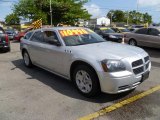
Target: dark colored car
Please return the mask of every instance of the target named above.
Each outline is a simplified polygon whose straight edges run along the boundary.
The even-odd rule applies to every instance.
[[[110,29],[114,30],[116,33],[124,33],[122,34],[128,33],[131,31],[126,28],[122,27],[114,27]]]
[[[105,39],[109,41],[121,43],[122,42],[123,34],[119,33],[117,33],[110,28],[108,27],[96,27],[94,30],[94,31]]]
[[[25,34],[33,29],[34,28],[30,28],[26,29],[24,31],[20,32],[14,36],[14,40],[20,41],[21,38],[24,37]]]
[[[13,40],[15,35],[16,34],[14,30],[6,30],[5,32],[8,36],[10,40]]]
[[[0,29],[0,51],[10,51],[10,42],[8,36],[5,32],[1,26]]]

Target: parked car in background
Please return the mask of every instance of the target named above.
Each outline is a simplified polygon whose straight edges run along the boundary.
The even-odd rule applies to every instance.
[[[10,40],[13,40],[16,33],[14,30],[5,30],[5,32],[8,36]]]
[[[125,92],[131,90],[135,88],[145,80],[149,77],[150,70],[151,68],[151,64],[148,53],[147,53],[142,49],[137,47],[131,46],[124,44],[119,44],[111,42],[108,42],[101,37],[97,34],[89,29],[81,27],[53,27],[55,28],[40,29],[29,32],[22,38],[20,46],[22,55],[24,62],[25,66],[29,67],[33,64],[69,80],[72,80],[79,92],[88,97],[96,95],[100,92],[103,92],[115,94]]]
[[[111,29],[115,31],[117,33],[129,33],[131,31],[129,29],[122,27],[112,27]]]
[[[144,25],[132,25],[132,27],[128,29],[132,32],[139,29],[140,28],[144,28]]]
[[[10,42],[8,36],[5,32],[3,28],[1,26],[0,28],[0,51],[10,51]]]
[[[108,27],[98,27],[94,28],[94,31],[105,39],[109,41],[121,43],[122,42],[123,34],[119,33],[116,33],[115,31]]]
[[[129,33],[124,36],[125,38],[125,42],[131,45],[136,46],[145,46],[157,48],[160,48],[160,28],[158,27],[156,28],[141,28],[131,33]]]
[[[27,29],[23,30],[25,31],[20,32],[14,36],[14,40],[20,41],[22,37],[24,37],[25,34],[30,31],[34,29],[33,28],[29,28]]]

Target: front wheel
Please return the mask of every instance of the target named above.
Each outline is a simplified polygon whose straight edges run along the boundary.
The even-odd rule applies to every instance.
[[[74,82],[79,92],[87,97],[91,97],[97,95],[100,91],[100,87],[98,78],[95,72],[92,68],[89,67],[84,65],[81,65],[77,67],[74,71],[74,72],[73,76]]]
[[[129,41],[129,45],[136,46],[137,46],[137,44],[136,40],[132,39],[130,40]]]

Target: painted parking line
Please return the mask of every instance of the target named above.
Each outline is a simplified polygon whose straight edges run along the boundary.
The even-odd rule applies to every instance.
[[[152,88],[144,92],[134,96],[118,103],[112,105],[108,107],[102,109],[96,112],[85,116],[78,119],[79,120],[91,120],[95,118],[97,118],[108,113],[124,106],[129,104],[130,103],[131,103],[140,99],[153,93],[159,90],[160,90],[160,85],[157,86]]]

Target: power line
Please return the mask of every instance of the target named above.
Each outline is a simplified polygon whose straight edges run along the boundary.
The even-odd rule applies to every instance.
[[[104,9],[104,10],[114,10],[115,8],[114,7],[98,7],[98,8],[97,7],[86,7],[86,10],[87,8],[91,8],[91,9]],[[138,11],[148,11],[148,12],[160,12],[160,10],[155,10],[155,9],[145,9],[145,8],[144,9],[142,8],[141,9],[138,9]],[[126,9],[126,8],[120,8],[118,10],[123,10],[123,11],[126,11],[129,10],[129,9]],[[135,10],[135,9],[130,9],[130,11]],[[117,9],[116,9],[117,10]]]

